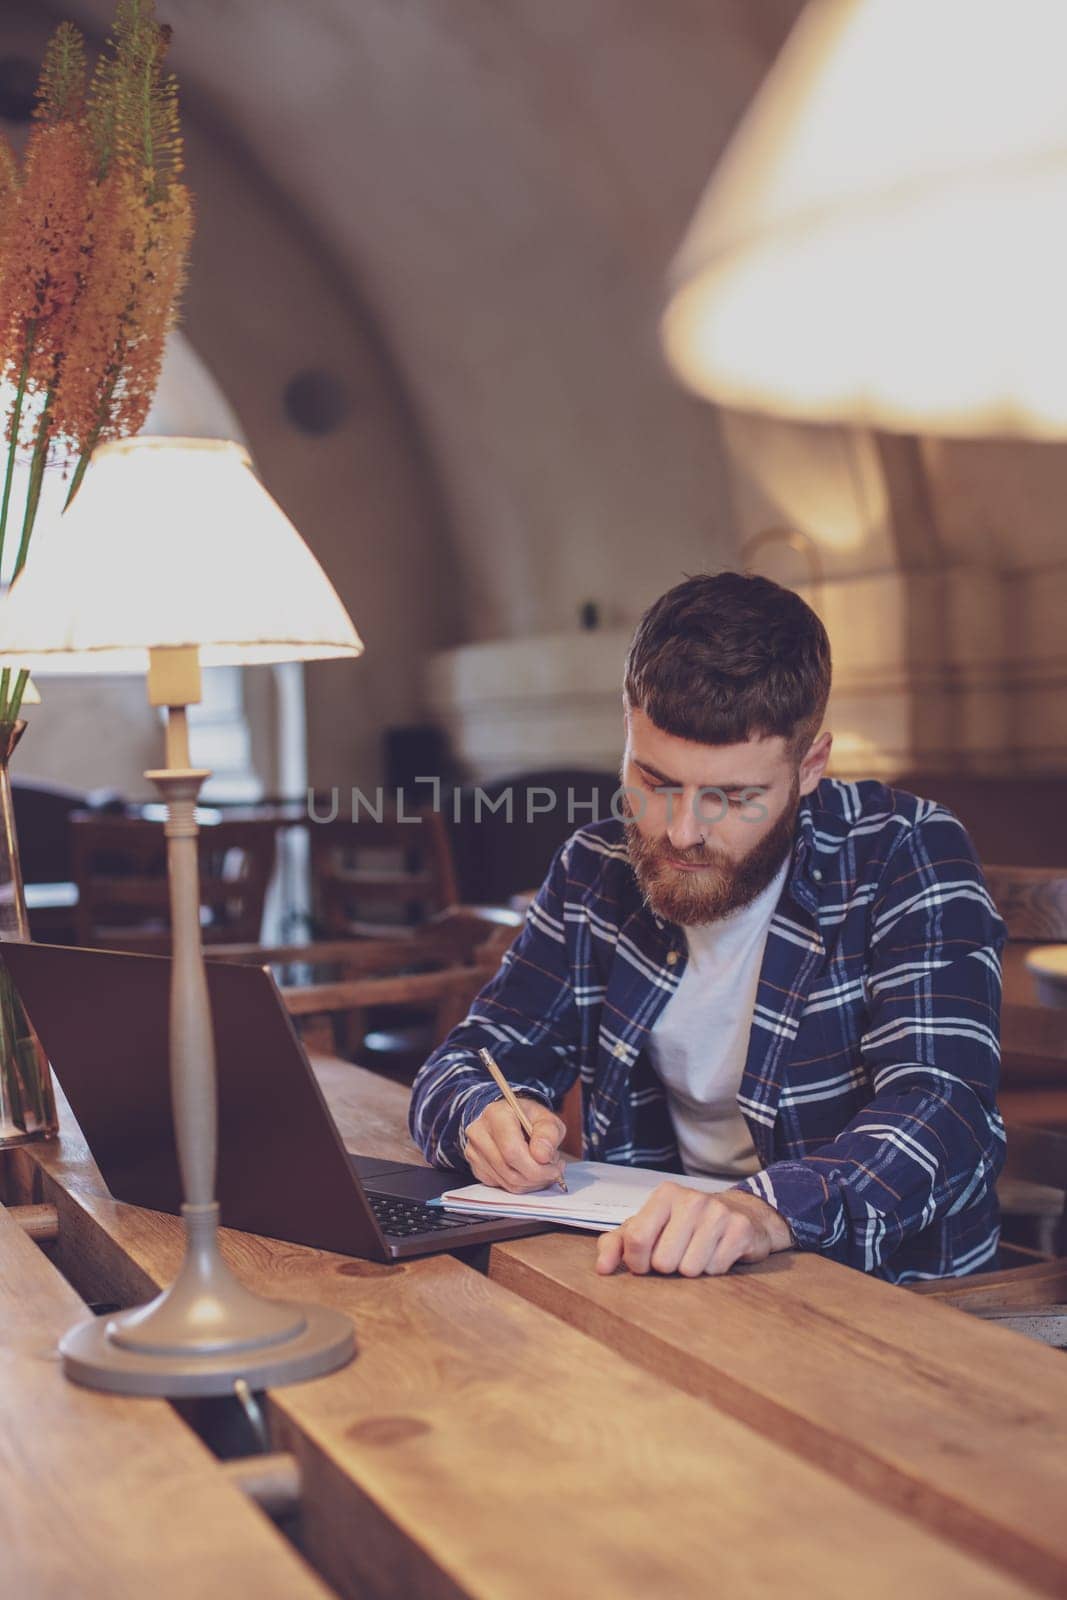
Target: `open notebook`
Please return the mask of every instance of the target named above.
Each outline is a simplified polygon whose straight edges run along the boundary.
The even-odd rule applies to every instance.
[[[565,1174],[569,1192],[565,1194],[555,1187],[525,1195],[511,1194],[501,1189],[475,1183],[446,1193],[432,1203],[467,1214],[500,1217],[538,1218],[557,1224],[602,1231],[616,1227],[638,1211],[657,1186],[667,1180],[707,1192],[719,1192],[733,1187],[737,1180],[672,1174],[657,1170],[595,1162],[573,1161],[566,1163]]]

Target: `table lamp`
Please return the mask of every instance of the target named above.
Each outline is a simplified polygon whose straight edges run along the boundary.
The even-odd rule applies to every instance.
[[[846,423],[932,435],[1067,439],[1067,321],[1062,313],[1067,264],[1067,3],[1055,0],[810,0],[720,161],[672,268],[662,337],[670,364],[689,387],[723,405],[799,420]]]
[[[200,699],[200,667],[357,656],[363,647],[331,583],[289,520],[252,473],[247,452],[228,440],[138,437],[98,447],[71,510],[36,530],[29,562],[0,606],[0,663],[43,673],[147,672],[149,701],[166,709],[166,766],[148,774],[165,800],[173,958],[170,1006],[170,1065],[174,1122],[184,1201],[185,1257],[175,1282],[146,1306],[77,1324],[60,1342],[65,1372],[81,1385],[128,1394],[182,1396],[230,1393],[237,1378],[260,1389],[314,1377],[345,1364],[355,1351],[351,1321],[331,1309],[264,1299],[245,1288],[222,1261],[218,1246],[219,1209],[216,1199],[217,1097],[213,1034],[201,938],[196,798],[208,772],[190,765],[186,707]]]

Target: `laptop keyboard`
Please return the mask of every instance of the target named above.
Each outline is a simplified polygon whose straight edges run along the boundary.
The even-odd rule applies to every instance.
[[[419,1201],[368,1192],[367,1199],[384,1234],[393,1237],[406,1237],[431,1232],[462,1228],[484,1222],[484,1218],[451,1214],[436,1206],[430,1206]]]

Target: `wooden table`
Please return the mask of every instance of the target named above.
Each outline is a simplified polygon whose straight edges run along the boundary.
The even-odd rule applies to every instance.
[[[77,1295],[25,1233],[0,1207],[0,1564],[2,1591],[14,1600],[37,1600],[100,1596],[102,1600],[139,1600],[147,1593],[224,1600],[246,1595],[282,1600],[325,1600],[330,1592],[222,1472],[214,1458],[165,1402],[101,1396],[65,1382],[54,1349],[62,1332],[85,1311]]]
[[[716,1281],[595,1279],[590,1238],[565,1233],[495,1248],[488,1278],[446,1255],[386,1267],[227,1231],[223,1249],[247,1282],[265,1293],[316,1298],[349,1312],[356,1324],[360,1355],[345,1371],[267,1397],[274,1442],[297,1458],[303,1480],[298,1536],[324,1582],[342,1595],[527,1600],[576,1594],[666,1600],[721,1589],[732,1596],[995,1597],[1067,1589],[1067,1540],[1054,1518],[1067,1484],[1059,1356],[815,1258],[789,1258]],[[214,1506],[210,1519],[192,1491],[162,1494],[154,1477],[164,1446],[88,1449],[75,1441],[135,1426],[183,1429],[163,1404],[88,1395],[63,1382],[50,1351],[74,1298],[44,1254],[8,1229],[9,1285],[48,1280],[55,1305],[28,1351],[0,1318],[8,1440],[35,1433],[22,1492],[29,1501],[51,1494],[54,1459],[69,1533],[39,1555],[40,1524],[15,1515],[2,1535],[5,1578],[14,1554],[18,1598],[124,1595],[135,1550],[193,1549],[208,1569],[218,1549],[201,1527],[235,1529],[215,1586],[233,1595],[322,1592],[190,1433],[182,1469]],[[174,1274],[182,1242],[176,1219],[112,1202],[68,1117],[60,1141],[7,1154],[8,1200],[53,1202],[61,1220],[53,1260],[84,1297],[132,1303]],[[406,1092],[350,1067],[322,1062],[319,1075],[352,1149],[410,1157],[403,1121]],[[159,1557],[149,1579],[160,1597],[216,1593]],[[37,1440],[33,1383],[11,1364],[10,1349],[49,1390],[48,1440]],[[78,1553],[104,1511],[111,1502],[86,1569]],[[259,1578],[265,1551],[274,1562],[273,1589]],[[989,1488],[997,1468],[1003,1476],[1001,1508]]]
[[[1025,964],[1039,1003],[1061,1009],[1067,1008],[1067,944],[1039,946],[1028,953]]]
[[[1059,1594],[1067,1591],[1067,1532],[1061,1511],[1067,1475],[1067,1366],[1062,1355],[810,1253],[790,1253],[717,1279],[600,1278],[592,1268],[596,1242],[587,1235],[561,1231],[492,1248],[489,1276],[645,1368],[719,1408],[987,1559],[994,1560]],[[421,1162],[405,1130],[407,1091],[342,1063],[319,1060],[315,1068],[349,1147]]]

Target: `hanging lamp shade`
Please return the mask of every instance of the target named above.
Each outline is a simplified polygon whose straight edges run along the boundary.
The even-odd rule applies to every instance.
[[[893,430],[945,435],[1067,438],[1067,3],[1063,0],[810,0],[713,176],[672,269],[662,336],[669,361],[687,386],[724,405],[792,419],[862,424]]]

